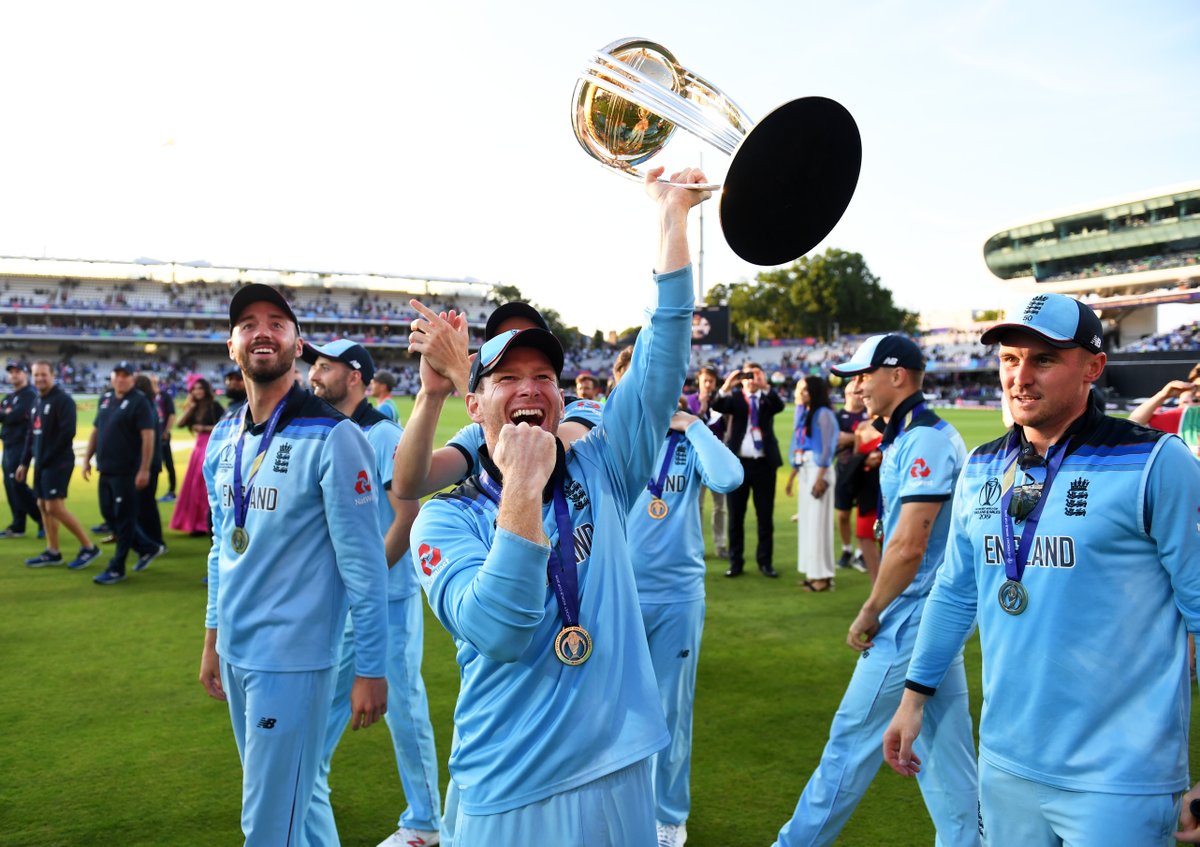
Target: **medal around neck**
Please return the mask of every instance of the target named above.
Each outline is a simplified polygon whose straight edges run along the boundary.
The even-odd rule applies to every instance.
[[[593,647],[591,636],[583,627],[576,625],[564,627],[555,638],[554,645],[556,656],[565,664],[571,666],[580,666],[590,657]]]
[[[1029,598],[1027,590],[1020,582],[1009,579],[1002,584],[998,593],[998,601],[1003,611],[1011,615],[1020,615],[1028,608]]]
[[[235,553],[241,555],[248,548],[249,538],[248,532],[242,527],[235,527],[231,534],[231,545]]]
[[[647,510],[649,516],[655,520],[662,520],[669,513],[669,506],[664,500],[657,498],[653,498],[648,505]]]

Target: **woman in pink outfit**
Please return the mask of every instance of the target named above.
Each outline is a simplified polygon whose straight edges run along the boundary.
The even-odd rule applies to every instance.
[[[177,425],[190,430],[197,437],[183,480],[169,525],[171,529],[196,534],[208,534],[211,530],[206,486],[203,474],[203,464],[206,448],[212,429],[222,416],[223,408],[216,400],[211,385],[206,379],[195,379],[189,390],[187,403]]]

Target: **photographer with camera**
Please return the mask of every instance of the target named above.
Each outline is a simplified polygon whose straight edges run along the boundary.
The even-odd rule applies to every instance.
[[[748,503],[752,495],[757,519],[757,537],[756,561],[763,576],[778,578],[773,565],[773,514],[777,471],[782,461],[773,425],[774,416],[784,409],[784,401],[769,384],[760,364],[749,363],[740,370],[729,375],[710,406],[712,410],[729,416],[724,439],[726,445],[741,461],[744,473],[743,484],[728,494],[730,567],[724,575],[731,578],[742,575],[744,568],[745,517]]]

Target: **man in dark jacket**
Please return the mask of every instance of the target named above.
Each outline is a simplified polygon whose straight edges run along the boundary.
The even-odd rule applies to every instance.
[[[712,410],[728,416],[724,443],[742,462],[745,479],[740,487],[728,494],[730,566],[725,575],[729,577],[741,576],[744,568],[745,517],[748,501],[753,497],[757,521],[758,541],[755,558],[762,575],[774,578],[779,576],[773,567],[773,513],[777,470],[783,463],[773,427],[773,417],[784,409],[784,401],[769,384],[760,365],[750,362],[740,370],[729,375],[710,406]]]
[[[13,516],[10,525],[0,532],[0,538],[12,538],[25,536],[27,519],[31,519],[37,526],[40,537],[42,530],[41,515],[31,488],[25,481],[16,479],[16,471],[23,461],[33,415],[37,401],[37,392],[30,383],[28,363],[13,360],[7,364],[8,381],[14,390],[0,401],[0,440],[3,444],[3,470],[5,493]]]

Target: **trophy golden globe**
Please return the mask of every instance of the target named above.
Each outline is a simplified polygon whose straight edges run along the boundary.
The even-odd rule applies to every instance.
[[[861,164],[861,141],[855,120],[839,102],[823,97],[806,97],[786,102],[756,124],[716,86],[683,67],[665,47],[643,38],[621,39],[598,51],[580,74],[572,98],[572,122],[576,138],[587,153],[607,167],[639,181],[645,178],[639,167],[661,152],[678,127],[732,158],[723,185],[689,186],[720,191],[721,228],[731,249],[744,260],[761,266],[790,262],[812,249],[833,229],[847,207],[856,186]]]

